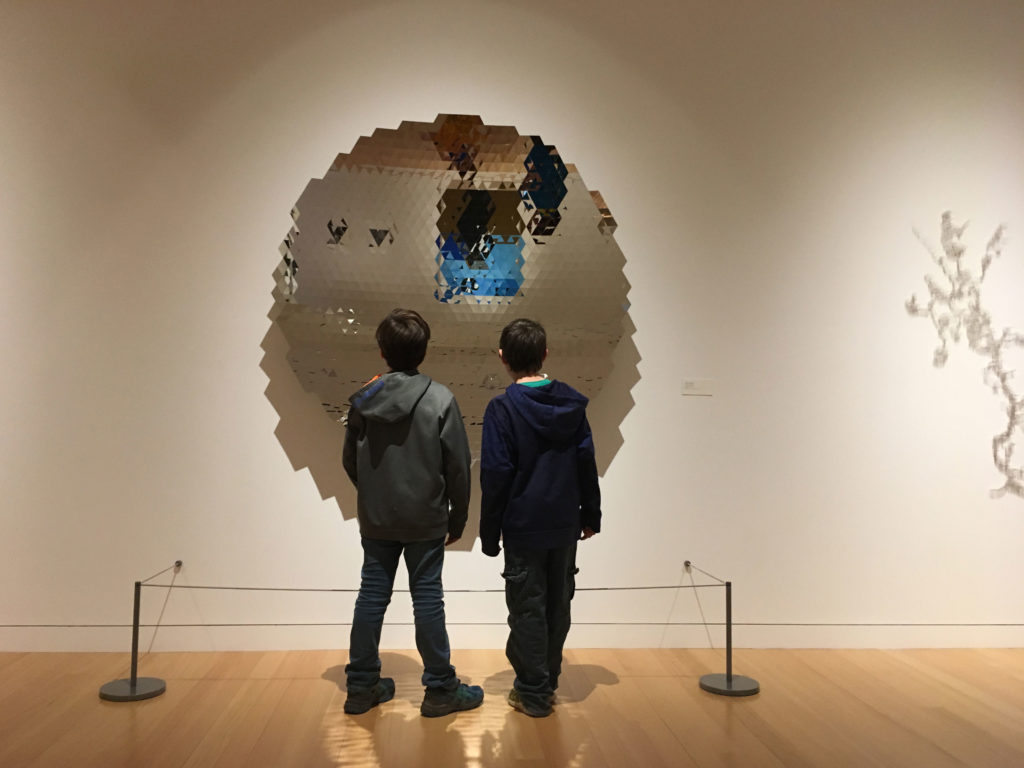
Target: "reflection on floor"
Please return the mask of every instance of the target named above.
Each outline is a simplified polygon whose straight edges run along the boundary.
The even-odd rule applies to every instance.
[[[534,720],[510,709],[504,700],[513,678],[501,651],[455,651],[453,660],[463,681],[483,685],[487,697],[481,709],[435,719],[420,718],[420,666],[415,651],[383,652],[384,673],[396,679],[396,698],[361,716],[343,715],[345,651],[162,653],[142,657],[139,674],[166,679],[168,691],[157,699],[120,705],[98,700],[99,685],[128,673],[125,654],[0,653],[0,766],[383,766],[387,768],[541,766],[545,768],[691,766],[1024,766],[1024,649],[871,651],[741,650],[736,653],[736,672],[759,679],[763,693],[746,699],[721,698],[698,689],[701,674],[725,671],[722,652],[703,649],[595,649],[568,651],[555,714]]]

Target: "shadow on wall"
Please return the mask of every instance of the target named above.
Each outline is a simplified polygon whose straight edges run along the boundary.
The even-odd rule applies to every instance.
[[[610,372],[601,391],[588,405],[588,416],[594,437],[598,471],[602,478],[625,441],[619,428],[635,403],[631,393],[632,388],[641,380],[638,367],[641,357],[633,339],[635,328],[628,314],[623,319],[623,335],[612,356]]]
[[[308,469],[322,499],[335,498],[344,518],[351,519],[356,516],[356,492],[342,465],[342,450],[345,430],[341,423],[326,418],[316,394],[305,392],[292,370],[287,359],[288,345],[284,335],[276,324],[271,324],[261,344],[264,354],[260,366],[269,379],[265,394],[280,418],[275,433],[294,470]]]

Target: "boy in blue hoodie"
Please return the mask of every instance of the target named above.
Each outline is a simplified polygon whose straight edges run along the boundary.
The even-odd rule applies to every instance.
[[[562,651],[570,625],[570,604],[575,588],[577,540],[589,538],[600,530],[600,496],[592,435],[585,410],[588,399],[565,383],[550,379],[540,371],[547,355],[545,330],[538,322],[521,318],[507,325],[501,333],[499,355],[514,383],[490,402],[484,414],[481,465],[481,512],[480,535],[484,554],[497,557],[504,543],[506,595],[510,630],[505,652],[517,676],[507,702],[516,709],[536,718],[550,715],[561,669]]]
[[[390,371],[373,379],[351,397],[343,454],[343,466],[357,489],[357,514],[364,553],[360,589],[354,609],[347,676],[346,714],[359,714],[394,696],[394,681],[380,676],[379,640],[400,558],[405,558],[414,610],[416,641],[424,666],[422,682],[426,689],[420,713],[431,718],[479,706],[484,696],[481,687],[461,684],[450,661],[441,578],[445,547],[460,539],[467,520],[470,488],[470,452],[461,413],[451,391],[418,371],[430,337],[430,327],[416,311],[395,309],[380,323],[375,337]]]

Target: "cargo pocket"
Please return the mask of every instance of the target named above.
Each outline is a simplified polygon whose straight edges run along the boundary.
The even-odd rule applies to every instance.
[[[525,568],[521,567],[513,567],[502,572],[501,575],[507,583],[517,584],[525,581],[527,577],[527,572]]]
[[[506,605],[509,613],[509,625],[513,627],[515,620],[525,611],[525,596],[528,574],[526,565],[513,565],[506,568],[501,574],[505,582]]]

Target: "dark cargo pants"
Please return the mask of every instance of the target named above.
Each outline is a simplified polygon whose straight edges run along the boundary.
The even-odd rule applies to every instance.
[[[576,542],[568,546],[546,550],[518,550],[506,548],[504,577],[510,632],[506,647],[506,654],[516,674],[514,685],[524,703],[543,709],[549,705],[550,696],[557,687],[561,668],[563,647],[571,624],[570,605],[575,589],[575,567]]]

